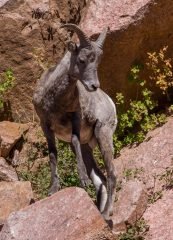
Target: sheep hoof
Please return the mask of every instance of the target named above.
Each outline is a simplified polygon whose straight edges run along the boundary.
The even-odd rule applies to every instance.
[[[91,181],[88,177],[88,176],[85,177],[80,180],[80,183],[81,187],[85,188],[86,187],[91,184]]]
[[[56,183],[57,184],[53,184],[50,188],[48,192],[48,196],[50,196],[55,193],[60,189],[59,185]]]

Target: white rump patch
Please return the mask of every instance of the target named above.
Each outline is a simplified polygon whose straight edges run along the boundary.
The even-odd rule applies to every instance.
[[[100,189],[101,186],[102,188],[101,195],[101,199],[99,209],[102,213],[104,209],[107,201],[107,192],[106,188],[102,182],[99,176],[95,173],[94,169],[92,169],[91,174],[90,176],[96,189],[96,193],[98,194],[98,192]]]

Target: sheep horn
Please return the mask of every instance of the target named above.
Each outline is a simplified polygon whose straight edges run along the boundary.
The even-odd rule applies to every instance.
[[[60,27],[64,28],[65,27],[70,29],[74,31],[77,34],[80,41],[80,46],[83,47],[90,47],[91,45],[91,43],[89,39],[86,35],[77,25],[69,23],[70,24],[65,24]]]

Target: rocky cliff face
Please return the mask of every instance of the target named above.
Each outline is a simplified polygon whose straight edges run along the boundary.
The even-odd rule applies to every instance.
[[[102,88],[114,98],[116,92],[123,92],[125,99],[133,98],[136,94],[136,88],[128,80],[129,71],[133,64],[143,64],[146,62],[147,52],[155,51],[166,45],[169,45],[169,53],[172,58],[173,56],[173,47],[172,43],[173,39],[172,27],[173,21],[173,1],[169,0],[166,1],[162,0],[122,0],[124,1],[110,0],[106,1],[102,0],[97,0],[93,1],[91,0],[88,6],[87,10],[80,23],[80,25],[85,32],[90,36],[94,36],[101,32],[105,26],[110,26],[110,33],[106,40],[103,58],[99,69],[101,84]],[[143,73],[143,77],[147,77],[147,73]]]
[[[115,0],[107,0],[109,1],[98,0],[94,1],[76,0],[65,1],[47,0],[41,2],[36,0],[28,1],[0,0],[0,25],[1,29],[0,38],[0,73],[11,67],[16,78],[16,85],[8,97],[13,115],[13,119],[27,121],[33,119],[33,114],[32,96],[35,83],[39,78],[44,68],[56,63],[60,60],[65,50],[65,46],[64,42],[71,37],[65,30],[59,30],[60,23],[69,22],[79,24],[88,35],[93,37],[102,31],[105,26],[110,26],[110,33],[107,38],[104,49],[104,55],[99,69],[99,73],[102,88],[114,98],[116,92],[122,92],[126,99],[136,96],[136,88],[128,81],[128,77],[131,66],[135,63],[143,64],[146,60],[147,52],[157,50],[165,45],[169,45],[169,55],[173,56],[173,48],[172,44],[173,38],[172,30],[173,20],[173,4],[172,0],[146,0],[142,1],[138,0],[119,1]],[[144,74],[144,78],[148,74]]]
[[[10,101],[10,107],[13,114],[13,118],[17,120],[28,121],[32,119],[34,114],[32,100],[33,90],[36,82],[45,68],[59,61],[65,50],[65,42],[70,35],[65,31],[60,31],[58,26],[62,23],[67,22],[79,23],[81,16],[81,12],[85,4],[85,0],[79,1],[80,0],[61,1],[51,0],[42,1],[32,0],[24,1],[8,0],[4,1],[0,0],[0,26],[1,30],[0,35],[0,72],[6,71],[6,69],[11,68],[16,79],[15,86],[8,96],[8,100]]]

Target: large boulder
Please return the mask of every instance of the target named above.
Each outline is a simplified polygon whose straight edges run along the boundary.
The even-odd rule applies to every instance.
[[[148,204],[147,209],[143,216],[146,222],[149,226],[149,230],[146,237],[147,240],[153,240],[172,239],[173,234],[172,227],[173,216],[172,211],[172,202],[173,196],[172,192],[173,182],[173,162],[172,158],[173,154],[173,137],[172,133],[173,125],[173,117],[169,117],[164,125],[148,133],[144,142],[139,145],[140,146],[127,147],[122,150],[119,157],[114,160],[114,165],[116,169],[118,177],[118,180],[123,182],[125,181],[129,181],[129,179],[137,179],[143,183],[147,191],[148,199]],[[124,198],[122,204],[123,207],[125,207],[126,201],[128,195],[124,194]],[[132,188],[132,195],[136,194],[136,190]],[[122,211],[118,218],[124,213]]]
[[[97,240],[104,239],[106,240],[113,239],[112,235],[109,231],[106,223],[97,209],[94,205],[92,201],[87,194],[83,189],[73,187],[62,190],[55,194],[43,200],[37,202],[17,212],[11,214],[7,220],[2,230],[0,237],[1,240],[28,240],[26,239],[35,240],[54,240],[58,239],[65,240],[65,239],[72,240]]]
[[[171,191],[167,191],[162,195],[164,195],[162,199],[159,200],[148,208],[143,217],[144,217],[146,221],[149,226],[149,231],[146,236],[146,240],[165,240],[169,239],[169,240],[173,239],[173,230],[172,226],[173,220],[173,203],[172,205],[173,197],[173,192]]]
[[[115,92],[123,92],[126,100],[137,96],[137,90],[135,86],[128,81],[128,76],[130,69],[133,64],[143,64],[146,62],[147,52],[157,50],[168,44],[169,48],[169,55],[173,58],[173,44],[172,46],[173,38],[172,30],[173,20],[173,0],[134,0],[128,0],[124,1],[118,0],[91,0],[88,5],[86,12],[83,16],[80,24],[83,30],[90,36],[94,37],[103,30],[105,26],[110,26],[110,32],[107,37],[104,48],[104,55],[99,69],[99,73],[101,81],[101,87],[115,99]]]
[[[11,68],[16,79],[14,88],[8,95],[8,99],[10,102],[9,111],[11,108],[13,120],[14,119],[26,121],[33,120],[33,109],[32,100],[33,90],[36,82],[45,68],[57,62],[62,56],[65,50],[65,42],[69,36],[66,30],[59,30],[60,23],[69,22],[79,23],[81,16],[81,11],[85,4],[85,0],[62,0],[58,1],[54,0],[49,1],[29,0],[24,1],[10,0],[0,0],[0,30],[1,28],[0,37],[0,74],[10,68]],[[50,34],[52,29],[53,36]],[[43,17],[42,14],[46,12]]]
[[[148,199],[146,191],[144,185],[140,182],[136,180],[131,180],[124,184],[124,185],[122,189],[119,194],[118,199],[115,203],[114,206],[114,213],[112,218],[113,224],[113,230],[114,234],[118,235],[119,232],[125,231],[127,230],[126,225],[127,223],[133,225],[137,220],[141,218],[147,207]]]
[[[30,182],[22,182],[17,181],[13,182],[0,182],[0,225],[3,224],[9,215],[9,214],[22,208],[30,204],[31,200],[32,200],[33,196],[32,190]]]
[[[147,189],[155,188],[155,191],[159,190],[163,183],[163,182],[159,180],[159,175],[163,174],[166,170],[168,168],[173,166],[172,160],[173,152],[173,137],[172,133],[173,125],[173,117],[169,117],[164,125],[148,133],[144,142],[143,142],[138,146],[126,147],[120,152],[120,156],[114,160],[114,165],[116,169],[118,176],[119,180],[125,177],[128,178],[132,177],[133,178],[137,178],[143,182],[146,185]]]
[[[11,150],[23,135],[29,129],[29,125],[27,124],[23,124],[6,121],[2,121],[4,122],[0,122],[0,156],[4,157],[5,158],[8,156]]]

